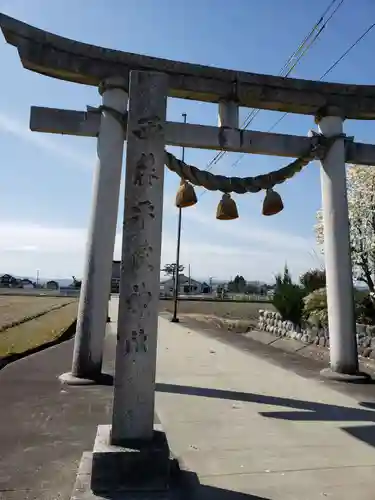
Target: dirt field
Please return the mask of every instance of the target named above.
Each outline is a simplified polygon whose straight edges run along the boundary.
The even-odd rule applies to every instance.
[[[0,332],[18,323],[26,318],[31,318],[37,315],[76,301],[76,299],[67,297],[40,297],[36,296],[32,297],[20,296],[0,296]]]
[[[21,353],[31,348],[36,347],[59,337],[64,330],[76,319],[77,314],[78,302],[76,298],[60,297],[42,297],[0,296],[0,358],[15,353]]]
[[[261,303],[245,302],[235,302],[207,301],[203,300],[201,301],[181,300],[178,304],[178,311],[179,315],[185,315],[194,316],[198,319],[206,316],[206,318],[222,318],[228,320],[239,320],[253,323],[258,320],[258,313],[259,309],[273,309],[272,304],[265,302]],[[173,313],[173,300],[160,300],[160,311]]]

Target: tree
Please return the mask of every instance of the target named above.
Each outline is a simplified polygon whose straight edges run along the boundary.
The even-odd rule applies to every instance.
[[[297,325],[301,324],[304,303],[303,300],[305,293],[304,289],[298,285],[293,283],[287,264],[285,265],[283,274],[279,274],[275,276],[275,287],[272,302],[275,307],[281,315],[283,320],[288,320]]]
[[[350,227],[350,240],[353,271],[353,278],[358,281],[365,283],[372,295],[375,291],[374,277],[375,273],[375,169],[371,167],[354,165],[347,168],[347,191]],[[324,240],[324,223],[322,210],[317,211],[317,223],[315,229],[317,241],[323,248]]]
[[[173,264],[165,264],[164,268],[162,270],[163,273],[174,278],[174,277],[176,273],[176,263],[171,263]],[[185,266],[180,264],[178,270],[179,274],[182,273],[185,268]]]
[[[171,277],[173,281],[173,287],[175,286],[176,272],[176,267],[177,269],[176,263],[171,263],[173,264],[165,264],[162,270],[161,268],[161,271],[165,274]],[[180,264],[178,268],[178,272],[179,274],[182,273],[185,268],[185,266]]]
[[[243,276],[237,275],[236,275],[234,279],[228,283],[228,290],[229,292],[238,293],[244,293],[246,288],[246,281]]]
[[[275,292],[276,290],[284,285],[291,285],[292,283],[292,279],[287,264],[285,264],[283,274],[280,273],[275,276]]]
[[[245,292],[248,294],[262,294],[263,292],[263,288],[253,283],[247,283],[245,288]]]
[[[324,269],[311,269],[300,276],[300,283],[305,289],[307,293],[310,293],[321,288],[325,288],[326,284],[326,274]]]
[[[75,276],[72,276],[73,282],[71,285],[72,288],[77,289],[81,289],[82,282],[81,280],[77,280]]]

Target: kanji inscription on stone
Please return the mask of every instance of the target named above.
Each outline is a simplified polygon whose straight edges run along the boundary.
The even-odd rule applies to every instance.
[[[125,339],[125,354],[144,352],[148,352],[148,338],[146,333],[145,335],[144,329],[140,328],[139,330],[132,330],[130,339]]]
[[[142,153],[141,156],[136,165],[134,174],[133,183],[136,186],[143,186],[145,181],[151,186],[153,185],[153,181],[158,179],[159,177],[155,174],[156,170],[154,166],[155,164],[155,159],[153,154],[151,153],[148,154]]]
[[[146,200],[142,201],[138,201],[131,209],[131,213],[130,220],[135,223],[140,222],[140,228],[142,231],[145,227],[145,218],[155,219],[155,214],[154,212],[155,208],[153,204],[152,204],[150,200]]]
[[[136,284],[132,286],[132,291],[130,295],[127,299],[126,302],[128,306],[129,311],[134,314],[140,313],[143,318],[143,312],[147,309],[150,302],[152,298],[152,293],[146,289],[145,282],[140,285]]]
[[[162,126],[160,122],[160,117],[156,116],[152,116],[150,117],[144,117],[139,119],[138,122],[139,127],[133,130],[133,134],[140,139],[145,140],[143,139],[148,139],[157,135],[162,131]]]

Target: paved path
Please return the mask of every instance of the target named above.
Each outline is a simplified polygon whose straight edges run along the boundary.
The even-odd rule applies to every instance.
[[[259,498],[278,500],[315,500],[326,498],[333,500],[374,500],[375,494],[375,412],[360,406],[349,396],[335,391],[322,382],[304,378],[261,358],[227,345],[215,339],[160,318],[159,332],[157,412],[166,431],[172,449],[198,477],[204,488],[202,498],[211,493],[214,497],[219,493],[231,499],[235,491]]]
[[[222,339],[202,334],[160,318],[156,410],[166,430],[172,450],[198,478],[200,485],[195,491],[194,500],[318,500],[325,498],[332,500],[371,500],[375,497],[375,414],[370,405],[359,405],[356,398],[374,402],[374,387],[352,390],[347,394],[332,389],[329,384],[317,381],[311,375],[312,369],[302,370],[298,363],[298,373],[306,374],[307,378],[286,369],[285,354],[270,347],[262,346],[256,354],[244,349],[244,343],[229,345]],[[112,396],[112,387],[61,387],[57,379],[59,374],[69,369],[72,355],[72,341],[14,363],[0,372],[0,500],[69,500],[82,452],[92,450],[97,424],[110,423]],[[107,337],[105,363],[107,371],[114,368],[115,325],[110,333]],[[115,299],[110,305],[110,316],[116,321],[117,303]],[[297,355],[287,355],[288,360],[298,359]]]
[[[70,500],[82,452],[92,450],[98,423],[111,423],[112,387],[76,387],[62,386],[57,377],[71,368],[73,342],[69,341],[15,362],[0,371],[0,500]]]

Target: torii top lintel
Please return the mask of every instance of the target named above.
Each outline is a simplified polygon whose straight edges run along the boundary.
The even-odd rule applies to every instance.
[[[161,71],[168,74],[170,78],[169,96],[208,102],[218,102],[222,100],[235,100],[240,106],[311,115],[316,115],[325,107],[332,107],[345,118],[358,119],[375,119],[375,86],[329,83],[242,72],[168,60],[99,47],[79,42],[55,35],[22,22],[0,13],[0,27],[7,42],[17,48],[22,63],[25,68],[58,79],[95,86],[109,76],[123,76],[128,81],[129,71],[134,70]]]

